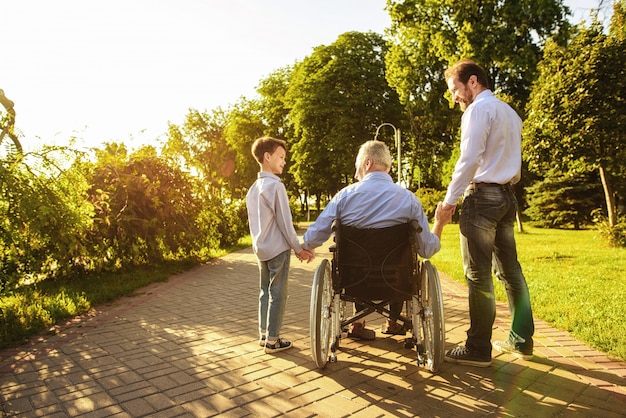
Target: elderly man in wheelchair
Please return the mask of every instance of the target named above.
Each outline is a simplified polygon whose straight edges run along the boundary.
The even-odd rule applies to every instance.
[[[366,328],[364,318],[375,311],[387,318],[387,328],[391,334],[411,333],[404,342],[407,348],[416,347],[418,362],[434,372],[444,359],[444,324],[442,299],[437,271],[428,260],[420,260],[418,255],[426,259],[439,252],[442,229],[451,219],[451,213],[440,210],[441,202],[437,207],[433,228],[429,230],[428,220],[418,199],[412,192],[394,183],[389,174],[392,161],[388,146],[374,139],[361,145],[355,163],[357,183],[347,186],[336,194],[316,220],[307,230],[303,238],[305,248],[311,250],[323,244],[334,232],[335,244],[331,248],[333,261],[323,260],[316,270],[312,288],[310,322],[312,355],[318,367],[324,368],[328,360],[336,361],[336,354],[341,338],[375,339],[375,331]],[[353,315],[347,315],[347,302],[354,305]],[[402,315],[402,307],[406,302],[406,315]]]

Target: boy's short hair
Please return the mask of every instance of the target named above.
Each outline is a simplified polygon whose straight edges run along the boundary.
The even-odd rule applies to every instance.
[[[251,150],[252,154],[260,165],[263,163],[263,159],[265,152],[270,152],[268,153],[273,154],[278,147],[281,147],[287,151],[286,142],[283,140],[267,136],[256,139],[252,145]]]

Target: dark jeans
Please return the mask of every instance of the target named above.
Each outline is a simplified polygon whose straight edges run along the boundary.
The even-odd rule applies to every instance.
[[[514,232],[517,202],[511,186],[489,187],[479,187],[466,192],[460,215],[461,249],[469,295],[470,328],[467,332],[466,346],[486,356],[491,356],[491,345],[492,329],[495,318],[495,301],[492,269],[506,288],[512,320],[509,338],[519,350],[532,352],[534,327],[528,287],[518,260]]]

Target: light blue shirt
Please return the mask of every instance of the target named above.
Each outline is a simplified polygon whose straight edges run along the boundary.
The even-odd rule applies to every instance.
[[[304,235],[304,241],[305,247],[310,249],[320,246],[330,238],[332,231],[332,223],[336,218],[344,225],[365,229],[369,228],[374,229],[392,226],[416,220],[423,230],[417,235],[419,247],[418,254],[425,258],[429,258],[440,250],[440,241],[438,237],[430,232],[428,220],[418,199],[412,192],[394,183],[391,177],[386,172],[370,172],[360,181],[344,188],[335,195],[314,223],[309,227]]]
[[[301,252],[302,248],[293,225],[291,212],[285,187],[277,175],[267,172],[259,172],[257,179],[248,192],[246,198],[248,217],[253,249],[259,260],[267,261],[287,250],[292,249],[297,253]]]
[[[511,106],[495,97],[490,90],[485,90],[478,94],[472,103],[467,107],[462,116],[460,153],[444,202],[455,206],[471,182],[497,183],[501,184],[516,183],[520,180],[521,172],[521,142],[522,120]]]

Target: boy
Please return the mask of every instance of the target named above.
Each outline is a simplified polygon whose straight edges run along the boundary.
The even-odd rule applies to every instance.
[[[263,137],[256,139],[251,148],[252,153],[261,167],[257,179],[248,192],[246,199],[250,231],[252,238],[254,252],[258,259],[260,276],[259,317],[259,328],[260,334],[259,345],[264,346],[265,353],[274,353],[292,348],[292,342],[279,337],[288,293],[288,273],[292,248],[300,260],[311,260],[313,255],[302,247],[293,226],[286,189],[278,177],[284,171],[286,152],[286,143],[282,140],[269,137]]]

